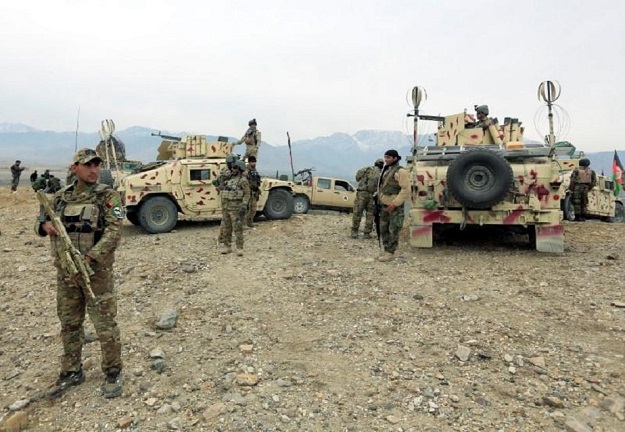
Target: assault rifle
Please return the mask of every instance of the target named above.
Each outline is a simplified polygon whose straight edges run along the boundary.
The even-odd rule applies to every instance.
[[[61,268],[66,272],[74,279],[78,279],[83,292],[87,298],[94,299],[95,297],[91,287],[91,282],[90,278],[94,273],[79,250],[73,244],[66,230],[59,217],[54,210],[44,191],[40,190],[36,195],[38,200],[58,233],[58,240],[60,243],[59,257]]]
[[[168,135],[163,135],[160,131],[156,133],[154,132],[151,133],[151,136],[157,136],[162,138],[166,140],[177,141],[181,141],[182,138],[180,137]]]
[[[381,241],[380,220],[380,216],[379,201],[378,197],[377,192],[376,192],[373,197],[374,205],[374,224],[377,235],[379,246]]]

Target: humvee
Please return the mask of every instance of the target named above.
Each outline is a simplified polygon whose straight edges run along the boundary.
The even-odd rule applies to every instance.
[[[588,203],[585,216],[587,217],[600,219],[607,222],[625,222],[625,207],[621,198],[614,195],[615,185],[611,178],[597,174],[597,183],[595,187],[588,192]],[[564,219],[571,221],[575,219],[575,212],[572,200],[572,194],[569,190],[570,180],[573,170],[579,166],[579,160],[584,156],[582,152],[576,152],[574,146],[570,143],[565,141],[556,144],[556,152],[563,174],[563,179],[562,184],[564,192],[561,201],[561,209],[563,212]]]
[[[213,182],[227,165],[225,157],[232,153],[233,144],[227,142],[227,138],[220,137],[216,142],[207,142],[204,135],[188,135],[178,140],[163,140],[159,149],[159,156],[168,159],[156,161],[139,168],[137,173],[124,177],[119,190],[125,204],[127,219],[135,225],[139,225],[149,233],[162,233],[171,231],[177,224],[179,213],[192,220],[219,220],[222,216],[219,194]],[[268,219],[287,219],[293,214],[293,191],[291,182],[262,178],[257,209]]]
[[[414,112],[407,114],[414,117],[415,137],[411,160],[411,196],[409,213],[411,245],[420,248],[433,247],[434,226],[453,224],[462,229],[468,225],[499,225],[517,228],[527,233],[531,244],[540,252],[564,252],[564,232],[560,202],[563,192],[560,168],[553,154],[554,137],[551,111],[553,102],[559,97],[559,87],[556,82],[546,81],[539,86],[539,94],[549,107],[550,132],[544,143],[533,146],[523,144],[524,127],[517,118],[507,117],[501,126],[495,118],[487,128],[471,127],[466,123],[467,111],[440,117],[419,114],[419,105],[425,98],[425,91],[420,87],[414,87],[412,94]],[[418,120],[437,121],[436,145],[418,146]]]
[[[329,209],[350,212],[353,208],[356,194],[356,190],[352,184],[346,180],[330,177],[312,176],[312,172],[315,168],[308,168],[296,173],[293,187],[294,193],[294,213],[299,214],[305,214],[312,208]]]

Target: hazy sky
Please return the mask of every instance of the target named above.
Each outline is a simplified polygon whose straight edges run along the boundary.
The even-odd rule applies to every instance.
[[[565,111],[571,122],[555,121],[568,129],[565,138],[586,152],[623,148],[621,120],[625,112],[625,24],[625,2],[619,0],[463,1],[392,0],[238,1],[85,0],[57,1],[20,0],[0,3],[0,122],[22,123],[45,130],[74,131],[79,105],[81,132],[97,132],[103,119],[113,118],[118,130],[137,125],[158,129],[238,136],[246,130],[248,119],[256,118],[264,140],[274,145],[286,144],[286,130],[294,140],[365,129],[412,131],[412,122],[405,117],[410,108],[405,96],[415,84],[424,87],[429,95],[420,112],[435,115],[457,113],[476,104],[489,104],[492,117],[517,117],[524,122],[527,138],[540,139],[547,131],[546,113],[539,114],[539,132],[533,120],[543,105],[536,97],[539,82],[556,79],[563,89],[558,103]],[[431,123],[421,131],[432,132]]]

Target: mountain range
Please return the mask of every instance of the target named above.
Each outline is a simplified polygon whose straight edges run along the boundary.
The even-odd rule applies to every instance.
[[[396,131],[362,130],[352,135],[338,132],[331,135],[309,139],[292,141],[291,145],[295,172],[305,168],[315,167],[315,174],[340,177],[353,180],[356,171],[361,167],[370,165],[388,149],[395,149],[404,157],[410,154],[412,143],[412,136]],[[23,166],[38,165],[62,166],[68,163],[76,148],[90,147],[94,148],[100,140],[99,133],[71,132],[59,132],[40,130],[24,124],[8,123],[0,123],[0,160],[3,165],[12,163],[17,159],[22,160]],[[150,135],[158,129],[139,126],[134,126],[114,133],[125,143],[127,159],[148,162],[155,161],[161,138]],[[264,142],[260,146],[258,169],[263,175],[291,174],[291,166],[288,146],[273,146]],[[603,172],[611,176],[613,151],[585,154],[591,161],[592,167],[599,173]],[[163,135],[183,136],[190,133],[183,131],[162,131]],[[235,146],[235,152],[242,154],[245,148],[241,146]],[[420,137],[420,142],[432,140],[431,136]],[[207,135],[207,140],[215,140],[217,136]],[[230,137],[230,142],[236,138]]]

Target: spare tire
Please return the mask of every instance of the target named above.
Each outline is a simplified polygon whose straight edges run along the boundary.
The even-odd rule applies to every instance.
[[[501,155],[486,149],[473,149],[460,154],[450,165],[447,172],[447,187],[457,201],[467,208],[478,209],[487,209],[502,201],[507,193],[511,190],[514,180],[511,166]]]

